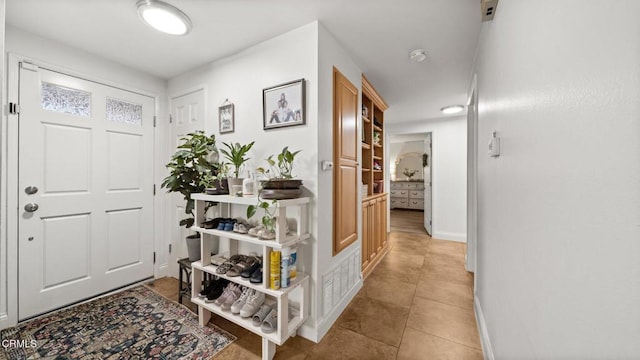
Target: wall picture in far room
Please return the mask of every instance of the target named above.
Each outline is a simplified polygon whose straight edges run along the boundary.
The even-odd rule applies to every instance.
[[[305,124],[305,79],[298,80],[275,86],[263,90],[263,128],[266,130],[275,128],[299,125]]]

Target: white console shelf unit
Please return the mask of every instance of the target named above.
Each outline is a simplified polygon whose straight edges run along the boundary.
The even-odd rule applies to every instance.
[[[309,237],[308,228],[308,197],[294,199],[271,201],[273,200],[263,200],[276,208],[276,240],[263,240],[244,234],[213,229],[205,229],[195,225],[191,228],[201,234],[201,260],[192,263],[192,302],[199,307],[199,323],[203,327],[209,322],[212,312],[262,337],[262,360],[273,360],[277,344],[281,345],[290,337],[295,335],[298,329],[309,316],[309,275],[299,271],[296,277],[287,288],[275,290],[269,287],[270,270],[269,261],[272,251],[300,244]],[[264,333],[259,326],[254,326],[250,318],[246,319],[223,310],[212,303],[205,303],[198,295],[205,272],[230,281],[265,293],[268,303],[275,304],[278,312],[278,329],[272,333]],[[263,282],[259,284],[252,283],[247,279],[240,277],[231,277],[216,273],[216,266],[211,264],[211,251],[212,241],[215,237],[228,242],[230,255],[237,254],[239,241],[262,246],[263,268]],[[218,202],[219,217],[231,217],[232,206],[240,206],[257,205],[257,197],[240,197],[225,195],[192,194],[195,204],[195,224],[199,226],[205,219],[205,202]],[[287,234],[286,220],[288,207],[300,207],[295,217],[297,224],[295,234]],[[289,296],[300,288],[299,308],[289,315]],[[300,256],[297,263],[300,264]]]

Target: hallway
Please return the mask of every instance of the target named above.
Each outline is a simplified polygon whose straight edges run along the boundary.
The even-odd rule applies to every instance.
[[[472,294],[473,276],[464,269],[464,244],[431,239],[428,235],[394,231],[390,233],[390,251],[365,281],[364,286],[321,342],[316,344],[300,337],[293,338],[277,350],[275,359],[377,359],[415,360],[420,359],[483,359],[474,315]],[[238,337],[237,341],[221,352],[215,359],[260,359],[261,343],[259,337],[219,317],[214,317],[212,321]],[[177,300],[177,280],[164,278],[156,281],[154,287],[173,300]]]

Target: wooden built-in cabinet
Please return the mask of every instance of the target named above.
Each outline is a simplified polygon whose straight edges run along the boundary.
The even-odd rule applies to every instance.
[[[378,194],[369,198],[362,203],[362,224],[363,228],[362,235],[362,272],[365,277],[369,274],[386,253],[388,249],[387,224],[387,193],[383,194]]]
[[[363,74],[362,81],[362,159],[361,163],[362,183],[367,186],[367,192],[363,191],[362,212],[362,272],[365,277],[369,274],[386,253],[388,251],[387,234],[388,213],[387,209],[388,195],[384,190],[385,173],[389,172],[385,169],[384,136],[384,112],[388,106]]]
[[[356,241],[358,237],[357,217],[358,209],[358,192],[359,188],[358,177],[359,166],[358,161],[358,89],[334,67],[334,86],[333,90],[334,98],[333,106],[334,110],[334,142],[333,146],[334,152],[333,195],[333,252],[334,256]]]

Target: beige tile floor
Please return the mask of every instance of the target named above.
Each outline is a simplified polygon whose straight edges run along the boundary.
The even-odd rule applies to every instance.
[[[390,251],[368,278],[364,282],[364,286],[320,343],[316,344],[300,337],[292,338],[276,350],[276,359],[310,360],[323,359],[361,359],[365,360],[380,359],[416,360],[421,359],[483,359],[472,303],[473,276],[464,269],[464,244],[432,239],[427,234],[393,231],[390,235]],[[261,339],[252,333],[225,320],[214,316],[212,322],[237,336],[238,340],[217,355],[215,359],[249,360],[261,358]],[[157,279],[153,285],[163,294],[173,300],[177,300],[177,279]],[[398,214],[392,214],[392,225]]]

